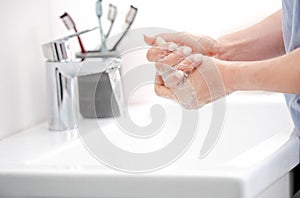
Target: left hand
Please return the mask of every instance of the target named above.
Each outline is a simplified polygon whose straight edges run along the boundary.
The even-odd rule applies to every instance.
[[[156,77],[156,81],[155,90],[157,95],[163,97],[171,99],[178,102],[184,107],[188,109],[196,109],[201,107],[208,103],[220,98],[230,93],[231,93],[230,89],[226,89],[223,80],[221,68],[223,67],[218,66],[219,60],[207,56],[203,56],[202,64],[196,69],[190,72],[188,77],[176,78],[176,75],[170,75],[167,80],[171,82],[165,83],[161,77],[159,76]],[[162,71],[166,69],[170,66],[165,65],[157,67],[160,73],[165,71]],[[160,65],[160,62],[155,64]]]

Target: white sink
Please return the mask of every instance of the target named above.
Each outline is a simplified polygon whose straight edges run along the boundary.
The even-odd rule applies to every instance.
[[[211,120],[212,105],[208,105],[199,111],[199,121],[200,125],[197,136],[186,152],[177,160],[169,165],[158,170],[140,174],[122,172],[104,165],[94,158],[82,143],[76,130],[63,132],[49,132],[45,123],[0,141],[0,197],[71,197],[132,198],[180,198],[184,197],[195,198],[247,198],[254,197],[265,198],[269,197],[280,198],[288,197],[288,181],[289,171],[299,163],[299,141],[296,135],[292,132],[293,128],[286,105],[280,95],[276,96],[279,100],[274,100],[274,96],[263,96],[235,95],[227,98],[226,109],[226,115],[219,140],[209,153],[204,158],[199,158],[199,153],[203,146]],[[101,127],[106,129],[105,134],[107,138],[117,146],[127,151],[145,153],[157,150],[173,140],[180,115],[180,107],[175,104],[164,104],[167,114],[165,129],[159,134],[150,138],[136,139],[123,133],[114,125],[113,119],[103,119],[99,121]],[[130,114],[136,122],[143,124],[149,123],[149,105],[139,105],[130,107]],[[88,128],[92,120],[83,120],[81,126]],[[89,128],[90,133],[96,133],[97,129]]]

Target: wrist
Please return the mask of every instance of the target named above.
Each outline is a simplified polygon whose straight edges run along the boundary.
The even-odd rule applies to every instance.
[[[215,57],[219,59],[227,61],[232,61],[243,60],[246,59],[239,54],[247,53],[242,49],[245,49],[245,45],[247,45],[247,44],[246,40],[240,39],[234,39],[230,37],[230,34],[229,36],[225,36],[217,39],[217,41],[219,44],[219,48],[218,53]],[[249,58],[250,57],[246,58],[249,59]]]
[[[205,52],[199,52],[202,53],[204,55],[212,57],[218,56],[216,55],[220,54],[221,48],[222,50],[221,42],[208,36],[198,36],[198,38],[197,40],[200,46],[204,46],[205,50]]]
[[[224,86],[227,95],[233,92],[238,91],[238,70],[239,68],[234,65],[233,62],[225,61],[217,59],[214,59],[214,62],[217,66],[219,70]]]
[[[218,46],[218,53],[214,56],[217,58],[221,60],[231,60],[230,54],[230,50],[232,50],[232,47],[229,41],[225,38],[222,37],[217,39],[218,44],[219,48]]]

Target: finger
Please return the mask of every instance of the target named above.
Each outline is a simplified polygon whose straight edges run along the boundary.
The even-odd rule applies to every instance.
[[[149,37],[145,37],[147,41],[153,45],[153,48],[149,49],[147,53],[147,59],[150,61],[156,61],[163,58],[171,52],[176,50],[178,47],[179,46],[175,43],[171,42],[165,42],[162,38],[158,37],[156,39],[155,44],[153,44],[153,40],[150,39],[153,39]],[[187,46],[186,48],[182,48],[183,53],[186,53],[188,48]]]
[[[192,48],[191,48],[187,46],[181,46],[177,48],[176,51],[177,53],[181,54],[181,55],[186,57],[190,56],[192,52]]]
[[[189,56],[181,62],[176,65],[176,69],[186,72],[190,72],[194,70],[193,69],[198,67],[202,64],[203,56],[202,54],[194,54]]]
[[[171,88],[171,89],[177,87],[182,83],[183,83],[185,75],[186,74],[182,71],[177,70],[175,71],[174,71],[168,75],[162,77],[162,79],[166,87]]]
[[[164,39],[159,36],[153,37],[151,37],[144,35],[144,40],[148,45],[155,46],[159,46],[166,49],[170,51],[173,51],[177,49],[178,45],[174,42],[168,42],[164,40]]]
[[[181,33],[176,32],[174,33],[163,33],[156,36],[156,37],[160,37],[167,42],[169,42],[180,43],[181,45],[184,43],[182,43],[184,39],[182,39],[185,35]]]
[[[199,45],[198,41],[192,36],[183,32],[179,33],[165,33],[157,35],[156,37],[160,37],[167,42],[173,42],[179,44],[181,46],[189,46],[193,48],[193,50],[198,49],[198,45]]]
[[[178,64],[179,63],[184,60],[184,56],[181,55],[181,54],[174,52],[175,53],[171,53],[166,56],[162,59],[161,58],[158,62],[162,64],[165,64],[170,66],[174,66]]]
[[[155,43],[157,46],[161,46],[166,44],[167,42],[163,39],[160,37],[156,37],[156,39]]]
[[[177,70],[172,67],[169,66],[164,64],[157,64],[157,72],[156,83],[160,85],[164,85],[169,88],[173,88],[179,86],[183,81],[186,74],[182,71]]]
[[[162,85],[160,85],[156,84],[155,87],[155,92],[158,96],[162,97],[176,101],[177,101],[176,96],[172,90]]]
[[[156,41],[156,37],[152,37],[145,35],[144,34],[144,39],[145,43],[151,46],[155,46],[154,45]]]
[[[159,35],[164,35],[166,34],[162,34],[158,35],[157,35],[153,37],[145,35],[144,34],[144,39],[145,43],[149,45],[154,46],[162,45],[168,42],[175,43],[176,43],[177,40],[175,39],[171,39],[172,35],[171,37],[170,35],[168,41],[163,38]],[[174,37],[176,36],[174,32],[174,34],[172,33],[174,36]]]
[[[167,42],[173,42],[178,44],[181,46],[190,46],[193,50],[195,52],[202,53],[206,55],[209,54],[207,50],[204,46],[199,40],[199,38],[184,32],[180,32],[182,33],[165,33],[157,35],[156,37],[160,37],[166,41]],[[207,40],[206,42],[202,42],[204,43],[208,42]]]
[[[148,61],[152,62],[159,61],[159,60],[164,58],[171,53],[167,50],[159,47],[155,47],[151,48],[147,51],[147,55],[146,56],[148,60]]]
[[[155,79],[155,84],[158,85],[164,85],[164,83],[162,79],[161,74],[160,76],[158,72],[156,72]]]
[[[188,60],[184,59],[184,60],[175,66],[177,70],[178,70],[188,73],[193,71],[194,67],[192,64],[193,63]]]
[[[175,68],[172,67],[168,65],[158,62],[156,62],[155,65],[157,71],[159,75],[164,76],[169,75],[170,73],[175,71]]]
[[[176,97],[173,91],[172,90],[165,87],[164,86],[164,81],[163,81],[161,76],[157,73],[156,72],[155,81],[155,91],[158,96],[161,96],[166,98],[169,99],[176,101]]]
[[[185,57],[191,55],[192,49],[189,47],[185,46],[181,46],[177,48],[175,52],[171,53],[167,56],[166,56],[161,60],[159,62],[166,64],[170,66],[174,66],[183,61]]]

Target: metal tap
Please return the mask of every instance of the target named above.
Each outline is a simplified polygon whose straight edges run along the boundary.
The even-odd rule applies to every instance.
[[[80,116],[79,108],[78,78],[82,76],[86,76],[94,74],[107,74],[112,88],[113,97],[115,97],[120,112],[122,113],[124,105],[123,98],[122,85],[120,71],[121,60],[118,58],[98,58],[74,59],[71,57],[72,53],[68,41],[69,37],[64,37],[66,38],[56,40],[45,44],[42,46],[45,58],[47,58],[46,65],[47,96],[48,102],[48,121],[50,130],[61,131],[78,128]]]

